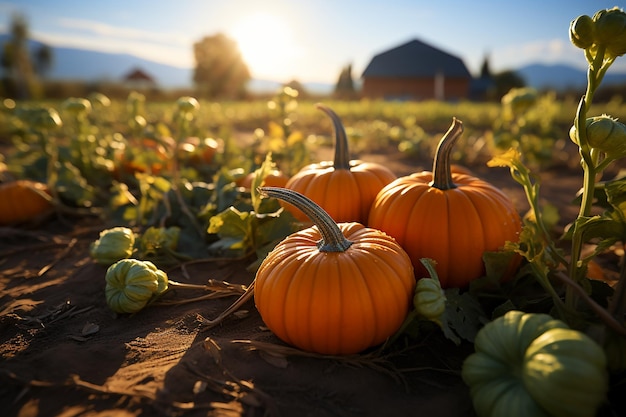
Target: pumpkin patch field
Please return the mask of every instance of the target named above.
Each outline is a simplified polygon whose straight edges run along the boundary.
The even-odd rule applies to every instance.
[[[185,96],[174,102],[150,102],[138,91],[119,101],[98,94],[55,102],[2,102],[0,125],[0,408],[2,416],[455,416],[613,417],[626,415],[626,267],[624,263],[626,180],[626,107],[619,98],[601,103],[592,100],[606,70],[626,50],[602,37],[604,22],[626,14],[609,11],[572,22],[570,38],[588,56],[590,86],[582,97],[560,97],[526,88],[511,90],[500,102],[472,103],[299,100],[296,90],[286,87],[268,101],[212,102]]]

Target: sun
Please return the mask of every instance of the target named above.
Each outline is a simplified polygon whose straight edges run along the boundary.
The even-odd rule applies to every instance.
[[[294,40],[294,34],[288,20],[277,15],[266,12],[260,12],[243,17],[232,29],[231,35],[237,43],[243,58],[252,74],[256,78],[286,81],[285,79],[293,76],[292,72],[296,65],[297,59],[300,52]]]

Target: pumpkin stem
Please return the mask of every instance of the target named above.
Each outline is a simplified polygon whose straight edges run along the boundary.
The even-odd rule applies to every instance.
[[[352,244],[343,234],[337,224],[325,210],[309,198],[295,191],[284,188],[276,187],[258,187],[259,194],[280,199],[285,201],[295,206],[308,216],[307,217],[317,226],[322,238],[317,244],[318,248],[321,252],[342,252],[348,249]]]
[[[335,169],[343,169],[350,170],[350,164],[348,144],[347,136],[342,122],[338,115],[330,108],[320,103],[315,105],[332,119],[335,136],[335,148],[334,161],[333,165]]]
[[[457,188],[452,179],[450,157],[452,149],[457,140],[463,132],[463,123],[456,118],[453,118],[452,124],[449,129],[442,138],[439,143],[436,151],[433,166],[433,181],[429,184],[433,187],[444,190]]]

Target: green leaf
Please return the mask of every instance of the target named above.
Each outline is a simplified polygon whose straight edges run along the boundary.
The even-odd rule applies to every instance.
[[[615,240],[620,239],[625,236],[625,226],[623,221],[620,221],[610,217],[597,215],[599,216],[585,217],[582,216],[575,220],[574,226],[576,230],[581,230],[583,241],[588,242],[593,239],[598,238],[611,239]]]
[[[138,245],[142,259],[154,259],[159,257],[168,251],[175,251],[177,248],[181,229],[177,227],[161,228],[163,227],[150,227],[144,231],[139,240]]]
[[[79,169],[70,162],[63,162],[56,165],[56,176],[54,186],[59,194],[63,199],[79,206],[89,207],[95,204],[95,192],[94,187],[90,185],[82,175]]]
[[[260,167],[255,171],[255,174],[251,184],[251,197],[253,210],[257,213],[262,213],[261,204],[263,200],[257,190],[263,183],[265,179],[272,171],[277,169],[276,165],[273,161],[271,151],[266,156],[264,161]]]
[[[215,212],[219,213],[227,209],[227,208],[235,205],[240,195],[236,185],[233,181],[232,175],[230,173],[226,168],[224,168],[217,173],[216,173],[213,179],[214,189],[216,192],[212,193],[211,199],[206,203],[215,209]]]
[[[481,327],[489,321],[483,310],[481,305],[475,296],[468,292],[461,293],[457,287],[445,290],[446,300],[446,310],[442,318],[442,329],[445,336],[456,344],[460,344],[462,339],[473,342],[478,331]]]
[[[515,258],[519,255],[511,251],[488,251],[483,254],[483,260],[485,265],[486,275],[489,279],[498,282],[505,278],[507,274],[511,273],[511,265]]]
[[[284,239],[285,238],[294,231],[292,225],[294,224],[295,220],[289,212],[281,208],[277,212],[267,215],[264,222],[263,220],[256,229],[256,241],[262,245],[271,242]]]
[[[626,177],[621,179],[607,182],[605,185],[604,189],[606,193],[608,202],[612,205],[611,206],[621,214],[622,219],[626,218]]]
[[[212,217],[209,224],[208,233],[216,234],[221,238],[237,238],[241,241],[244,241],[249,234],[250,226],[250,222],[252,218],[250,213],[246,212],[242,212],[231,206],[217,215]]]

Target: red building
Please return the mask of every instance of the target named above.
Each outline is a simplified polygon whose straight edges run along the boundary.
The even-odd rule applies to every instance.
[[[468,98],[472,76],[461,59],[418,40],[414,40],[374,56],[362,74],[363,83],[362,88],[362,97],[376,99],[403,100],[427,100],[431,99],[453,101]]]
[[[138,68],[135,68],[126,75],[124,77],[124,82],[127,87],[135,89],[140,90],[152,89],[156,87],[156,83],[154,79],[144,71]]]

